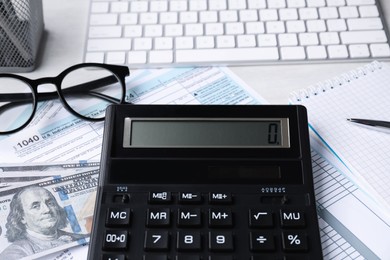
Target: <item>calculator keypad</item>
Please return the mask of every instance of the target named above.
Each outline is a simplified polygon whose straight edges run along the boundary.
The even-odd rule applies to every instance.
[[[176,260],[211,260],[226,259],[242,260],[234,256],[236,252],[241,251],[249,252],[247,260],[268,259],[288,259],[283,255],[289,254],[293,257],[298,257],[308,251],[310,247],[307,226],[307,215],[305,203],[297,203],[287,206],[283,203],[262,203],[261,194],[243,194],[228,192],[186,192],[156,191],[158,192],[137,192],[122,194],[106,194],[106,201],[111,201],[106,208],[104,237],[102,242],[103,260],[159,259]],[[133,256],[131,248],[142,248],[141,256]],[[243,200],[247,202],[245,208],[241,205]]]

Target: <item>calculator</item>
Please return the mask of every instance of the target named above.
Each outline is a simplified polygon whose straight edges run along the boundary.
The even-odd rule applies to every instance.
[[[264,259],[282,260],[323,259],[322,253],[314,193],[307,116],[304,106],[290,105],[112,105],[106,112],[100,174],[88,259],[93,260],[256,260]]]

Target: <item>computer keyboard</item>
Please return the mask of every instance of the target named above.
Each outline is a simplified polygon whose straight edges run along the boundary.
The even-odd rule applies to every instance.
[[[390,58],[389,35],[378,0],[136,0],[121,1],[113,0],[90,0],[88,26],[84,57],[85,62],[97,62],[127,65],[134,68],[178,66],[271,64],[283,63],[345,61]]]

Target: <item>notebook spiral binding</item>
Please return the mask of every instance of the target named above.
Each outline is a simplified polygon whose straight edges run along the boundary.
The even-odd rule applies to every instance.
[[[366,65],[343,74],[340,76],[316,84],[308,87],[308,88],[299,90],[291,93],[289,99],[291,103],[301,102],[301,101],[328,91],[337,87],[342,86],[362,77],[366,76],[367,74],[372,73],[382,68],[382,64],[376,60],[371,63]]]

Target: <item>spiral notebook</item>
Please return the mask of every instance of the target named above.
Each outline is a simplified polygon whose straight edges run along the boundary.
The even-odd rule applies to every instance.
[[[308,88],[291,94],[290,101],[291,103],[304,105],[308,109],[309,126],[313,134],[320,139],[323,145],[333,153],[335,159],[342,163],[352,176],[352,180],[357,180],[366,186],[366,191],[390,209],[390,131],[384,132],[365,127],[349,122],[346,118],[360,118],[390,121],[390,66],[383,63],[375,61],[370,64]]]

